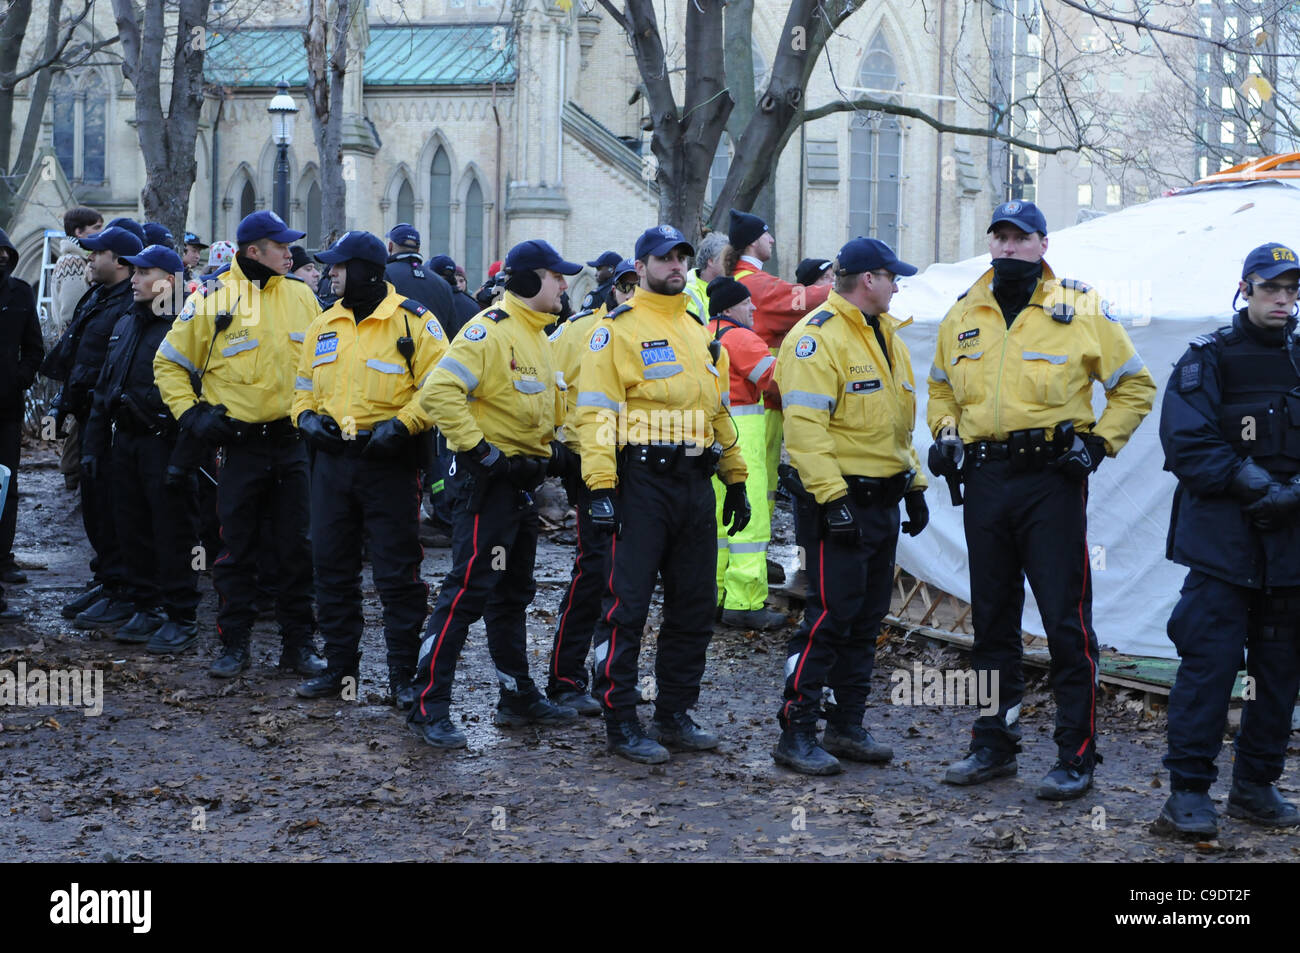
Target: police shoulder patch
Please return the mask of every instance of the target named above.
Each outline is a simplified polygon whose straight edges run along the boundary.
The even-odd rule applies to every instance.
[[[817,342],[811,335],[804,335],[796,342],[795,349],[795,357],[802,359],[807,358],[813,355],[817,349]]]
[[[607,313],[606,317],[612,319],[632,309],[630,304],[623,304],[614,309],[614,310]]]
[[[1091,286],[1081,281],[1068,278],[1063,279],[1059,279],[1059,286],[1068,290],[1076,291],[1081,293],[1085,293],[1091,290]]]
[[[426,307],[414,299],[410,298],[406,298],[401,302],[401,306],[409,310],[418,316],[421,316],[429,310]]]
[[[594,291],[592,291],[585,296],[582,302],[581,307],[585,310],[593,310],[596,302],[596,295]]]
[[[432,318],[427,322],[425,327],[427,332],[436,339],[442,339],[444,336],[444,332],[436,318]]]
[[[599,327],[593,334],[589,343],[589,347],[591,351],[596,352],[605,348],[611,339],[610,330],[606,327]]]
[[[475,323],[465,328],[462,334],[465,339],[471,341],[478,341],[483,339],[486,335],[486,328],[481,324]]]
[[[1198,359],[1180,364],[1176,371],[1176,388],[1181,393],[1186,393],[1198,389],[1201,384],[1202,362]]]
[[[192,320],[196,312],[195,302],[192,299],[186,302],[178,316],[178,320],[185,322]]]
[[[820,327],[834,316],[834,312],[830,310],[823,310],[816,313],[808,320],[808,324],[815,327]]]
[[[494,308],[484,313],[484,316],[491,319],[494,322],[499,322],[509,317],[509,313],[503,309],[499,308]]]

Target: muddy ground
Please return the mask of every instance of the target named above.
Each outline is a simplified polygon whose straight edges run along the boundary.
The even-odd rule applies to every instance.
[[[713,641],[697,720],[718,730],[724,743],[717,753],[677,755],[664,767],[636,766],[607,754],[598,718],[562,729],[502,730],[490,723],[497,692],[480,624],[472,632],[458,675],[454,711],[470,738],[469,751],[441,753],[422,744],[381,696],[386,686],[377,599],[366,575],[366,632],[359,702],[301,701],[274,668],[279,644],[272,624],[258,623],[253,669],[231,683],[210,679],[205,670],[217,647],[210,579],[202,576],[201,645],[183,656],[159,658],[73,627],[58,611],[83,583],[88,552],[73,492],[65,490],[50,447],[25,449],[16,551],[31,580],[8,591],[11,602],[27,611],[26,623],[0,628],[0,669],[90,667],[104,671],[104,713],[94,718],[70,708],[0,707],[0,844],[10,860],[549,860],[800,859],[1008,861],[1061,860],[1293,860],[1300,851],[1300,834],[1261,831],[1224,816],[1219,841],[1200,845],[1163,839],[1147,831],[1168,792],[1163,770],[1164,716],[1132,692],[1106,690],[1099,715],[1103,764],[1096,789],[1079,801],[1057,805],[1034,799],[1036,783],[1051,766],[1053,705],[1041,678],[1031,685],[1024,712],[1025,744],[1020,776],[969,790],[940,784],[945,766],[963,755],[970,710],[891,706],[889,672],[920,661],[927,667],[965,667],[960,652],[892,634],[880,649],[869,727],[896,750],[888,767],[853,765],[838,777],[813,779],[778,769],[771,760],[787,630],[759,635],[720,628]],[[535,674],[542,672],[571,554],[562,529],[542,543],[538,560],[539,595],[530,616],[529,639]],[[427,550],[423,573],[435,592],[448,566],[448,550]],[[1223,809],[1232,752],[1225,746],[1214,794]],[[1293,761],[1280,786],[1294,797],[1297,790]],[[648,638],[641,671],[650,674],[655,640]],[[789,516],[782,515],[777,532],[789,543]]]

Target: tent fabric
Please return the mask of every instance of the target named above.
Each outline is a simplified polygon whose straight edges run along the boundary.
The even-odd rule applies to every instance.
[[[1058,276],[1079,279],[1096,288],[1125,327],[1160,387],[1153,410],[1118,457],[1107,460],[1090,480],[1089,543],[1094,585],[1093,620],[1101,644],[1127,654],[1176,658],[1165,628],[1187,570],[1164,557],[1175,478],[1163,469],[1164,458],[1159,439],[1160,402],[1172,368],[1192,338],[1229,323],[1243,259],[1252,248],[1271,241],[1300,246],[1300,188],[1281,181],[1234,184],[1178,193],[1049,234],[1046,259]],[[916,277],[903,279],[889,311],[897,318],[915,318],[902,332],[911,352],[918,385],[928,378],[939,323],[954,301],[988,268],[988,255],[956,263],[935,265]],[[919,538],[900,537],[897,559],[903,569],[928,583],[969,602],[969,571],[960,510],[951,506],[945,482],[935,479],[928,495],[931,523]],[[918,386],[917,426],[913,439],[923,462],[931,441],[926,425],[926,387]],[[1040,636],[1044,629],[1027,585],[1023,629]],[[1093,406],[1099,415],[1104,406],[1104,391],[1096,385]]]

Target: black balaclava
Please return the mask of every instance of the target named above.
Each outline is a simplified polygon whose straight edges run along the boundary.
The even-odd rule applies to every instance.
[[[253,260],[237,252],[236,259],[243,274],[260,289],[271,278],[280,274],[260,262]]]
[[[387,286],[384,278],[385,266],[356,258],[345,261],[346,279],[345,289],[341,299],[344,306],[353,311],[354,319],[358,324],[372,313],[387,295]]]
[[[999,258],[992,261],[994,276],[992,287],[993,294],[1001,308],[1006,323],[1009,328],[1014,320],[1032,296],[1042,273],[1042,261],[1029,262],[1011,258]]]
[[[1236,328],[1259,344],[1272,347],[1279,347],[1284,344],[1289,333],[1294,333],[1296,326],[1295,318],[1290,319],[1284,327],[1274,328],[1266,328],[1258,326],[1250,319],[1246,308],[1242,308],[1237,314],[1234,324]]]

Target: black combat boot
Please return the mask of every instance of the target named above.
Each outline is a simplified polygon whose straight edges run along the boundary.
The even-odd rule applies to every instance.
[[[822,747],[818,742],[815,729],[794,727],[783,730],[779,741],[771,753],[775,762],[800,773],[812,775],[831,775],[840,773],[843,769],[839,761]]]

